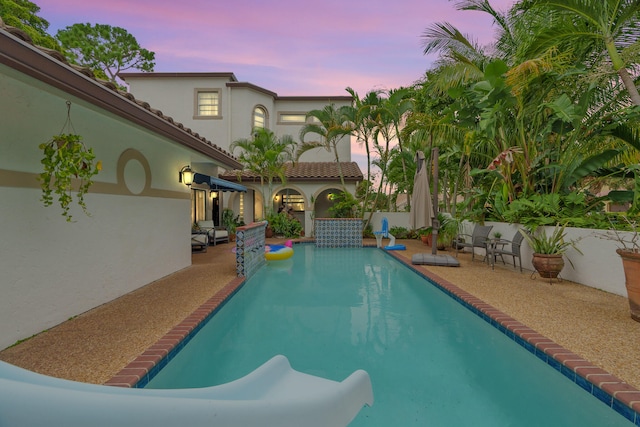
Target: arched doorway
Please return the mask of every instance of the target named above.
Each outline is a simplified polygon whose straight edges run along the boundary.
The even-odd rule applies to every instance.
[[[303,230],[305,229],[305,196],[295,189],[288,188],[277,191],[273,199],[273,211],[277,213],[284,211],[289,212],[302,224]]]
[[[314,208],[315,218],[328,218],[333,216],[329,210],[334,204],[334,195],[341,192],[342,190],[335,188],[330,188],[324,190],[318,194],[314,204]]]

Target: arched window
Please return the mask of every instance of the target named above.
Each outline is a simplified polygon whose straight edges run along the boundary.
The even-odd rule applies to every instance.
[[[253,113],[253,128],[266,128],[267,114],[267,113],[266,109],[260,106],[258,106],[254,108]]]

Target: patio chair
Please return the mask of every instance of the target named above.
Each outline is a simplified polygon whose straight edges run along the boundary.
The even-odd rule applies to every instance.
[[[214,246],[218,243],[225,242],[229,242],[229,234],[227,230],[223,227],[218,227],[214,226],[213,220],[201,220],[196,223],[200,229],[208,232],[209,240],[209,244],[214,245]]]
[[[456,258],[460,249],[467,248],[471,248],[472,260],[473,262],[475,255],[475,248],[481,248],[485,250],[485,257],[488,257],[488,252],[489,234],[493,226],[487,226],[475,225],[471,235],[461,233],[456,236],[455,244],[456,252]]]
[[[513,260],[513,266],[516,267],[515,260],[518,259],[520,271],[523,271],[522,267],[520,249],[524,238],[521,232],[517,231],[511,241],[503,239],[496,239],[491,241],[490,246],[490,250],[492,262],[492,269],[494,269],[496,259],[499,255],[505,265],[503,255],[511,256]]]
[[[209,244],[209,240],[208,235],[206,231],[192,231],[191,238],[191,242],[192,252],[195,250],[202,252],[207,252]]]

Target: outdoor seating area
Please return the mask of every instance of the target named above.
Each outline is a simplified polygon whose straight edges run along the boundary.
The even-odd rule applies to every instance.
[[[523,272],[521,256],[521,247],[524,237],[521,231],[517,231],[511,241],[509,240],[498,238],[489,240],[489,256],[493,270],[495,268],[495,264],[498,256],[502,261],[505,264],[504,256],[510,256],[512,259],[514,269],[516,266],[516,259],[518,259],[520,271]]]
[[[471,250],[472,260],[475,260],[475,248],[483,249],[485,257],[488,257],[489,245],[489,234],[494,226],[483,226],[476,223],[471,235],[463,233],[459,233],[456,237],[454,243],[457,258],[459,251],[469,247]]]
[[[227,230],[223,227],[219,226],[214,226],[213,220],[201,220],[197,222],[197,224],[200,230],[204,231],[208,234],[209,238],[209,244],[214,246],[219,243],[229,243],[229,234]]]

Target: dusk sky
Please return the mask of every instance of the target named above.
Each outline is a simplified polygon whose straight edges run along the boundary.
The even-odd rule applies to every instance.
[[[76,23],[105,24],[122,27],[134,36],[143,47],[156,53],[156,72],[233,72],[239,81],[251,83],[283,96],[306,95],[347,95],[345,88],[351,86],[362,96],[371,89],[390,89],[409,85],[420,78],[435,58],[423,56],[420,35],[430,24],[448,21],[483,44],[492,41],[495,29],[486,13],[468,11],[456,11],[454,0],[325,0],[312,2],[296,0],[239,0],[231,1],[189,0],[114,0],[95,2],[84,0],[34,0],[41,9],[39,15],[50,22],[49,33],[54,35],[58,30]],[[491,0],[492,7],[505,12],[515,0]]]
[[[325,0],[312,2],[303,0],[237,0],[233,1],[189,0],[114,0],[95,2],[84,0],[35,0],[41,10],[38,15],[51,23],[48,32],[53,35],[59,30],[76,23],[105,24],[124,28],[137,39],[141,46],[156,53],[155,72],[233,72],[239,81],[248,82],[283,96],[345,96],[345,87],[352,87],[362,98],[369,90],[387,90],[410,85],[421,78],[434,61],[434,56],[424,56],[420,36],[426,28],[435,23],[449,22],[481,44],[487,44],[494,39],[495,29],[489,16],[482,12],[456,10],[455,1],[443,0]],[[352,142],[352,158],[365,173],[367,164],[364,147]],[[516,0],[491,0],[491,6],[504,13]]]

